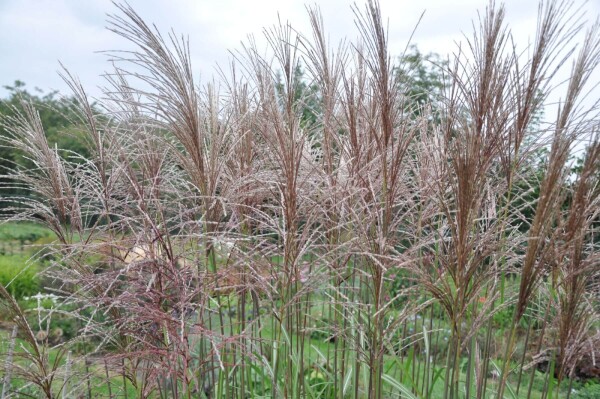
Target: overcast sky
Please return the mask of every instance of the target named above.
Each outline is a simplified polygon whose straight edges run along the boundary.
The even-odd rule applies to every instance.
[[[67,94],[67,89],[57,74],[60,61],[79,77],[91,94],[98,95],[97,86],[103,84],[101,74],[110,68],[106,56],[97,51],[127,48],[127,44],[106,29],[106,15],[117,10],[110,0],[0,0],[0,86],[10,84],[17,79],[24,81],[29,89],[37,86],[45,91],[56,89]],[[129,0],[132,7],[148,22],[154,22],[163,32],[172,27],[176,32],[189,36],[193,63],[198,76],[205,81],[213,76],[216,64],[227,64],[228,50],[240,48],[240,42],[252,33],[260,41],[262,28],[272,26],[280,18],[291,22],[297,30],[308,32],[308,20],[304,4],[315,4],[299,0]],[[424,10],[424,16],[413,38],[413,42],[424,52],[447,53],[455,48],[454,41],[461,40],[463,32],[469,34],[472,30],[471,22],[487,4],[487,0],[380,0],[383,15],[389,22],[390,52],[395,55],[402,53],[417,22]],[[357,35],[353,20],[352,0],[322,0],[317,2],[321,9],[326,29],[334,40],[344,37],[354,39]],[[537,7],[537,0],[506,0],[507,18],[518,44],[524,46],[534,38]],[[600,13],[600,0],[590,0],[585,7],[592,18]],[[7,92],[0,88],[0,98]]]

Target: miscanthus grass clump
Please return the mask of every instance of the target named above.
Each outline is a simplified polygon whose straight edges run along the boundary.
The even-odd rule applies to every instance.
[[[114,66],[101,99],[92,104],[82,84],[65,69],[62,75],[73,91],[74,120],[91,156],[65,152],[49,144],[35,108],[27,102],[1,121],[8,133],[0,142],[26,158],[31,167],[4,170],[2,183],[18,195],[4,198],[3,219],[35,222],[50,229],[57,238],[35,256],[44,260],[43,280],[58,301],[28,313],[11,295],[10,286],[0,286],[3,313],[19,332],[2,350],[5,397],[276,398],[563,398],[577,395],[581,379],[600,375],[598,226],[599,162],[597,98],[590,98],[591,77],[600,60],[600,25],[584,23],[582,10],[567,1],[540,2],[537,28],[526,48],[505,23],[504,7],[491,3],[480,14],[472,33],[446,60],[432,65],[439,79],[426,94],[415,89],[412,64],[390,52],[385,23],[375,0],[355,9],[358,40],[330,44],[318,8],[307,8],[312,32],[298,32],[284,22],[264,30],[269,52],[259,51],[252,40],[235,53],[218,80],[201,85],[192,66],[187,39],[159,33],[127,5],[117,5],[117,13],[109,17],[109,29],[134,44],[136,51],[110,52]],[[71,317],[78,331],[72,339],[51,340],[52,317]],[[540,116],[549,94],[561,92],[555,114]],[[573,168],[572,154],[586,148],[578,168]]]

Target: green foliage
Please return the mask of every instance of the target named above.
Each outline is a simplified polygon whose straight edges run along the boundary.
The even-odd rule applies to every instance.
[[[500,310],[494,313],[493,318],[494,327],[501,331],[506,329],[510,327],[513,320],[515,306],[511,305],[503,308]]]
[[[300,113],[300,123],[302,127],[311,125],[317,122],[317,116],[322,107],[318,89],[315,85],[311,85],[306,81],[304,69],[299,64],[294,71],[293,78],[294,103],[298,107],[295,111]],[[277,93],[281,101],[283,102],[285,98],[287,89],[282,81],[281,76],[278,76],[278,80],[276,84]]]
[[[600,398],[600,384],[595,381],[588,381],[582,388],[578,389],[573,389],[572,393],[571,398],[576,399],[595,399]]]
[[[326,318],[321,318],[314,321],[312,327],[310,334],[310,338],[315,340],[326,341],[332,339],[333,333],[331,329],[331,321]]]
[[[39,225],[31,223],[8,223],[0,225],[0,240],[5,241],[16,241],[23,242],[27,241],[31,243],[38,241],[45,238],[51,238],[52,234],[51,231]]]
[[[18,80],[11,86],[3,86],[9,93],[8,97],[0,100],[0,142],[7,133],[2,122],[5,117],[10,117],[23,110],[23,102],[32,103],[39,114],[42,125],[51,148],[57,148],[61,156],[76,162],[83,158],[73,155],[77,154],[84,157],[89,158],[90,154],[82,131],[76,128],[77,115],[74,110],[74,103],[72,98],[59,96],[57,91],[46,93],[35,87],[36,94],[31,93],[25,89],[25,83]],[[27,158],[20,156],[18,151],[0,145],[0,174],[4,174],[8,170],[15,167],[31,168],[33,166]],[[11,195],[28,195],[28,193],[10,186],[10,181],[5,178],[0,178],[0,185],[6,185],[2,190],[0,197]],[[0,201],[0,208],[8,205]]]
[[[11,256],[0,256],[0,282],[8,291],[11,295],[17,299],[36,294],[40,290],[39,281],[37,276],[38,268],[36,263],[28,263],[26,257],[17,255]]]
[[[311,397],[322,399],[336,398],[333,391],[332,376],[322,367],[315,364],[307,370],[305,370],[305,377],[307,385],[312,394]]]
[[[38,298],[31,298],[21,300],[19,304],[22,310],[26,313],[29,324],[35,329],[43,330],[47,329],[50,333],[49,338],[57,343],[61,340],[67,340],[75,337],[79,328],[78,321],[69,315],[69,312],[73,310],[72,306],[63,305],[58,303],[50,297],[45,297],[38,302]],[[39,312],[46,313],[52,311],[51,317],[43,317],[44,322],[40,327],[39,322]],[[90,312],[85,312],[89,317]]]
[[[388,299],[395,298],[394,302],[394,307],[398,308],[402,308],[406,304],[407,298],[400,294],[405,291],[409,288],[415,285],[414,278],[412,280],[409,273],[402,269],[397,269],[391,271],[388,275],[388,291],[391,298]]]
[[[438,55],[434,53],[424,54],[420,52],[416,45],[411,45],[408,50],[400,59],[400,65],[396,72],[397,78],[404,88],[406,94],[411,100],[410,107],[417,116],[420,112],[419,107],[427,104],[434,105],[438,97],[446,85],[442,71],[448,62],[444,60]],[[418,107],[411,107],[416,104]]]

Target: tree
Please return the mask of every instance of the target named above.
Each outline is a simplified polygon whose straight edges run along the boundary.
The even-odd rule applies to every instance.
[[[421,107],[425,105],[430,105],[434,106],[442,91],[448,85],[442,72],[447,65],[447,61],[442,59],[439,54],[435,53],[422,54],[416,45],[411,45],[406,53],[399,58],[399,65],[396,71],[398,81],[402,84],[405,89],[405,94],[410,100],[407,106],[418,116],[421,112]]]
[[[15,148],[10,148],[1,141],[6,137],[5,125],[10,122],[10,118],[24,111],[23,104],[31,103],[39,114],[40,120],[51,148],[56,148],[62,157],[71,158],[76,162],[80,159],[86,158],[90,155],[83,135],[77,125],[77,115],[75,111],[73,98],[60,96],[56,90],[45,94],[40,88],[35,88],[35,94],[31,93],[25,88],[26,84],[18,79],[12,84],[4,87],[9,93],[6,99],[0,99],[0,186],[3,187],[2,196],[15,194],[28,195],[26,192],[22,192],[11,185],[9,179],[1,175],[14,166],[29,168],[34,166],[27,158],[22,157]],[[7,207],[6,203],[0,201],[0,207]]]

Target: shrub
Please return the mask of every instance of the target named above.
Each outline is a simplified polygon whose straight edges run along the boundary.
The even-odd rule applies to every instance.
[[[493,319],[494,325],[500,332],[510,327],[513,320],[514,309],[514,305],[503,308],[494,314]]]
[[[600,398],[600,384],[595,382],[591,381],[585,384],[581,389],[577,390],[573,390],[571,398],[576,399],[595,399]]]
[[[11,294],[17,300],[26,296],[35,295],[40,290],[38,275],[38,266],[34,263],[27,263],[27,257],[15,255],[10,256],[0,256],[0,282]]]
[[[72,317],[69,313],[76,309],[71,305],[66,305],[59,302],[57,297],[46,297],[41,299],[38,307],[38,298],[32,298],[24,299],[19,302],[21,308],[27,316],[27,320],[30,326],[35,330],[44,330],[48,329],[51,333],[51,338],[56,341],[61,339],[68,340],[75,337],[79,328],[79,324],[78,320]],[[39,324],[40,316],[43,320],[42,326]],[[91,311],[83,312],[89,317]]]

